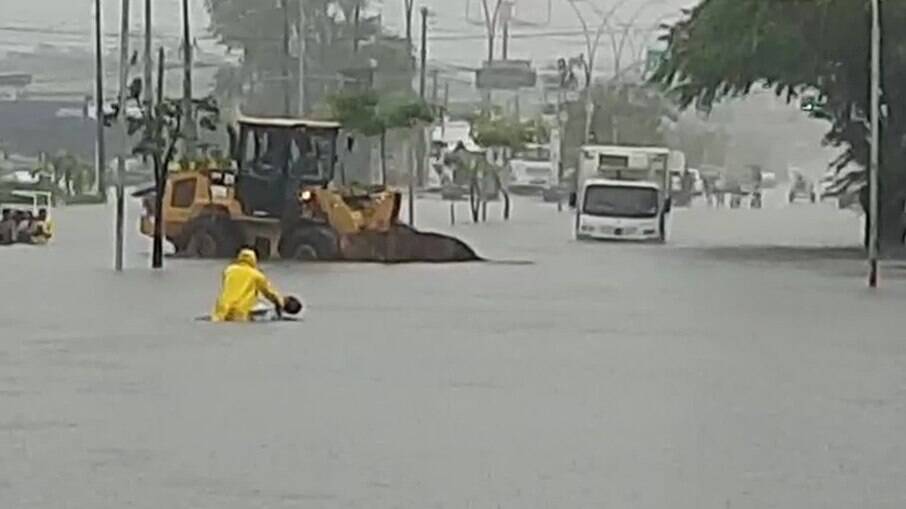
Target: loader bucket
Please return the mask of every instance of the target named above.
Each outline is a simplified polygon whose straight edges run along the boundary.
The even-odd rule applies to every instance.
[[[341,237],[340,242],[341,258],[349,261],[395,263],[413,263],[417,262],[440,263],[480,261],[480,257],[465,243],[453,237],[435,233],[424,233],[402,224],[394,224],[388,232],[365,232]]]

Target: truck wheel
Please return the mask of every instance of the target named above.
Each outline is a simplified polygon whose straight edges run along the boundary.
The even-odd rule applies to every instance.
[[[339,250],[336,235],[329,229],[322,227],[311,227],[303,226],[289,232],[282,237],[278,248],[281,258],[289,260],[311,261],[316,260],[337,260]]]
[[[666,243],[667,239],[667,229],[666,218],[665,214],[661,214],[659,218],[659,225],[658,223],[659,231],[659,235],[658,242],[662,243]]]
[[[178,244],[183,246],[180,254],[197,258],[226,258],[234,256],[238,250],[240,243],[234,227],[228,219],[215,219],[207,217],[197,219],[188,225],[184,240]]]

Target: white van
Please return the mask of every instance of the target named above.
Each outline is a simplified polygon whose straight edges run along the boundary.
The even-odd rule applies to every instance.
[[[527,144],[524,148],[514,153],[508,164],[508,179],[507,188],[516,193],[539,193],[546,189],[557,186],[557,172],[551,158],[551,152],[547,144]]]
[[[665,196],[660,186],[653,182],[604,179],[586,179],[579,195],[576,231],[577,239],[664,241],[667,235],[667,220],[671,206],[669,197]]]

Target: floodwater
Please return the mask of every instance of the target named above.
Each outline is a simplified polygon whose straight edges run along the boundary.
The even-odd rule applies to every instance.
[[[570,241],[571,216],[548,205],[518,200],[512,221],[504,225],[494,204],[487,224],[467,224],[465,203],[458,207],[458,225],[449,227],[447,204],[424,199],[417,210],[417,225],[459,234],[487,257],[532,264],[401,265],[269,264],[264,267],[282,290],[302,295],[308,311],[301,323],[217,325],[193,320],[209,311],[217,290],[222,262],[171,260],[160,274],[147,269],[148,242],[138,238],[130,216],[126,273],[112,272],[111,209],[88,207],[57,210],[58,239],[51,246],[0,248],[4,302],[0,311],[0,506],[13,508],[280,508],[502,507],[765,508],[769,507],[900,508],[906,504],[906,344],[903,340],[906,272],[895,264],[885,266],[882,290],[872,293],[864,288],[858,216],[823,205],[772,205],[761,211],[696,208],[676,211],[670,245],[587,244]]]

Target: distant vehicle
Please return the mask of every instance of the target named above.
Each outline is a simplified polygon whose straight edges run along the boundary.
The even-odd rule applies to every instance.
[[[799,199],[806,199],[813,203],[817,202],[817,195],[815,187],[813,183],[800,173],[797,172],[792,174],[792,178],[789,191],[788,192],[788,202],[793,203]]]
[[[471,124],[467,121],[458,121],[444,118],[441,124],[433,128],[431,135],[432,142],[429,163],[431,169],[428,173],[426,185],[428,191],[440,191],[447,194],[452,193],[461,194],[462,180],[456,173],[455,168],[449,164],[449,156],[458,150],[466,150],[470,152],[477,152],[482,149],[471,139]],[[455,181],[458,185],[454,186]]]
[[[443,177],[446,171],[445,163],[444,159],[446,154],[446,144],[442,141],[434,140],[431,145],[429,157],[429,167],[426,176],[425,191],[432,192],[441,192],[443,185]]]
[[[639,147],[591,145],[582,147],[582,158],[579,176],[579,191],[575,201],[577,207],[576,238],[583,239],[667,240],[667,218],[671,208],[669,162],[671,151],[664,147]]]
[[[514,193],[523,194],[536,194],[555,186],[557,182],[557,171],[551,160],[551,152],[547,144],[538,144],[532,143],[526,145],[523,149],[514,153],[508,164],[508,179],[507,188]]]
[[[700,174],[697,169],[688,168],[684,170],[671,170],[671,188],[670,192],[673,199],[673,205],[679,207],[683,207],[691,205],[693,198],[704,194],[704,183]]]
[[[704,181],[702,177],[701,173],[698,169],[692,168],[687,169],[687,171],[692,176],[693,180],[693,195],[698,196],[704,194]]]
[[[10,243],[27,243],[37,245],[44,245],[50,242],[54,236],[53,215],[53,193],[46,191],[15,189],[10,192],[7,199],[3,200],[0,206],[4,211],[8,210],[15,214],[29,214],[32,219],[29,228],[28,239],[24,240],[16,234]],[[39,218],[43,211],[43,219]]]
[[[39,184],[40,177],[38,173],[25,170],[16,170],[0,177],[0,182],[16,185],[27,184]]]

